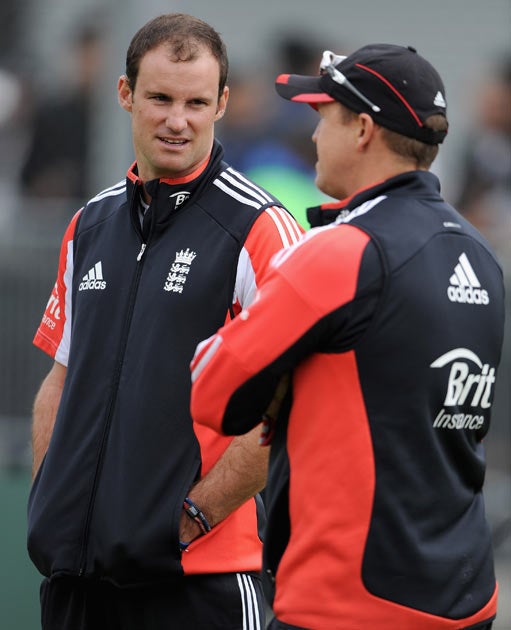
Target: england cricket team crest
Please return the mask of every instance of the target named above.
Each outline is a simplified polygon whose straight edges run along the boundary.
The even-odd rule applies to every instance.
[[[185,284],[190,270],[191,265],[196,256],[196,252],[192,251],[189,248],[176,252],[175,260],[172,264],[164,285],[164,290],[168,292],[182,293]]]

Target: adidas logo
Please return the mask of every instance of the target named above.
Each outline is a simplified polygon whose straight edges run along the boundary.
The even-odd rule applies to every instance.
[[[471,304],[488,305],[490,300],[487,291],[481,288],[481,285],[470,263],[466,254],[462,253],[459,258],[458,264],[454,267],[454,273],[450,278],[450,285],[447,290],[447,294],[450,301],[463,304]]]
[[[98,261],[89,271],[83,278],[82,282],[79,284],[78,291],[91,290],[104,290],[106,287],[106,282],[103,277],[102,266],[101,261]]]
[[[444,97],[440,91],[438,91],[434,99],[434,105],[441,107],[446,108],[446,102]]]

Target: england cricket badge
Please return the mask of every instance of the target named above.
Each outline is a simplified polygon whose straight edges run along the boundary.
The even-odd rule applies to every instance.
[[[182,293],[190,270],[191,265],[196,256],[196,252],[192,251],[188,248],[187,249],[176,252],[175,260],[171,266],[164,285],[164,290],[168,292]]]

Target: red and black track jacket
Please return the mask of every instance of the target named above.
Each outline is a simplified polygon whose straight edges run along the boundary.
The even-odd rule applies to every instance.
[[[192,365],[192,416],[198,422],[230,435],[245,432],[260,420],[283,373],[292,372],[292,393],[277,421],[272,446],[267,502],[269,513],[264,555],[265,568],[275,579],[274,613],[281,622],[297,628],[359,630],[363,628],[422,630],[464,628],[495,616],[497,595],[489,528],[485,518],[482,490],[485,468],[482,440],[489,427],[494,384],[503,339],[504,293],[501,269],[482,236],[440,197],[438,181],[432,173],[413,172],[400,175],[354,196],[348,203],[349,214],[335,223],[309,231],[297,245],[276,255],[253,304],[198,348]]]
[[[34,483],[29,500],[28,521],[29,553],[43,575],[80,575],[126,585],[169,579],[184,574],[258,570],[261,565],[261,543],[258,536],[255,501],[248,501],[205,536],[198,539],[181,555],[177,533],[184,498],[193,483],[209,471],[233,439],[219,436],[206,427],[192,425],[189,409],[190,386],[189,365],[197,343],[252,300],[262,273],[273,253],[298,240],[301,229],[275,198],[223,162],[221,147],[216,144],[208,164],[185,179],[147,182],[151,198],[149,229],[143,233],[139,213],[139,180],[132,166],[126,180],[96,195],[71,222],[63,239],[57,280],[34,343],[67,367],[67,376],[49,448]]]

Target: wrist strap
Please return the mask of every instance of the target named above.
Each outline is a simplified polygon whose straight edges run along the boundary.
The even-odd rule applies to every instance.
[[[199,526],[203,534],[210,532],[212,528],[202,510],[187,496],[184,500],[183,508],[186,514],[196,522]]]
[[[271,417],[268,413],[264,413],[261,419],[262,423],[261,427],[261,431],[259,439],[259,446],[269,446],[271,443],[274,435],[275,429],[275,419]]]

